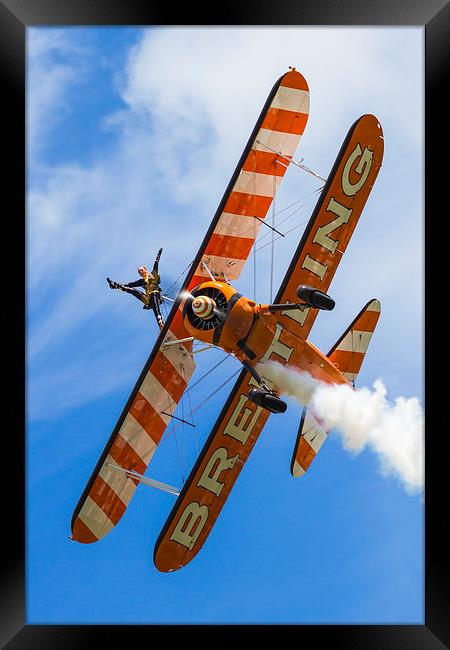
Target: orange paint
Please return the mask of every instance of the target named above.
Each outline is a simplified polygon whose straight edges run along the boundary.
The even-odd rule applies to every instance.
[[[279,159],[277,154],[269,151],[254,150],[252,149],[249,153],[247,158],[242,168],[245,171],[278,176],[282,177],[286,171],[288,162],[288,160],[282,157],[280,159],[284,165],[276,161]]]
[[[76,507],[72,520],[73,538],[84,543],[92,543],[98,539],[79,517],[89,496],[108,517],[112,525],[116,525],[127,507],[99,475],[108,453],[120,467],[144,474],[151,457],[151,452],[140,456],[121,435],[121,427],[129,414],[136,420],[139,435],[148,435],[157,444],[167,425],[143,396],[141,388],[151,372],[175,403],[179,402],[195,366],[192,357],[186,353],[193,349],[190,341],[171,348],[181,366],[190,368],[188,377],[171,364],[160,349],[165,337],[180,339],[191,335],[199,340],[216,345],[253,366],[262,360],[272,359],[296,369],[308,371],[312,376],[328,383],[349,383],[342,373],[345,367],[354,367],[345,352],[337,349],[334,357],[329,359],[307,340],[318,310],[308,307],[291,311],[270,313],[267,305],[259,305],[239,294],[226,282],[210,282],[202,274],[201,261],[219,265],[216,277],[233,268],[233,260],[247,260],[254,238],[225,235],[215,231],[223,213],[264,219],[272,203],[272,197],[235,191],[234,187],[248,189],[255,179],[261,192],[271,190],[263,177],[248,178],[251,173],[271,175],[279,182],[287,169],[277,161],[277,154],[263,150],[257,140],[262,129],[280,133],[274,140],[283,142],[283,135],[302,136],[308,119],[308,86],[300,73],[293,69],[278,80],[272,91],[266,108],[255,126],[256,139],[245,148],[242,167],[237,169],[183,285],[193,291],[200,285],[218,288],[224,295],[227,303],[225,317],[211,329],[198,329],[187,316],[188,303],[180,297],[172,308],[166,323]],[[248,400],[249,390],[256,384],[243,369],[167,520],[155,546],[154,563],[160,571],[174,571],[190,562],[205,542],[244,464],[248,458],[269,416],[269,411]],[[300,302],[295,291],[300,284],[308,284],[326,293],[350,239],[377,176],[383,156],[383,137],[381,127],[373,115],[363,115],[351,128],[276,297],[275,303]],[[314,450],[304,439],[297,447],[298,460],[305,469],[315,456]],[[379,314],[366,313],[357,323],[367,331],[374,327]],[[285,138],[292,152],[292,146],[299,138]],[[234,265],[236,279],[242,267],[241,263]],[[279,105],[293,107],[298,110],[286,110]]]
[[[228,258],[247,259],[254,242],[254,240],[250,238],[217,234],[212,234],[204,255],[214,255]]]
[[[130,413],[148,434],[155,444],[158,444],[165,430],[166,426],[165,422],[161,416],[141,393],[139,391],[133,403],[130,408]]]
[[[291,71],[285,74],[280,84],[280,85],[301,90],[308,91],[309,90],[308,85],[304,77],[297,71],[296,71],[294,67]]]
[[[81,543],[88,544],[98,541],[98,537],[92,533],[92,532],[84,523],[78,516],[76,518],[72,527],[72,539]]]
[[[227,498],[267,419],[269,412],[248,400],[249,376],[245,371],[240,377],[221,413],[156,543],[154,555],[155,566],[161,571],[175,571],[190,562],[204,544]],[[308,284],[326,293],[352,234],[380,168],[383,152],[383,140],[381,128],[375,116],[365,115],[353,125],[339,154],[328,182],[322,193],[276,298],[275,303],[299,302],[296,291],[299,284]],[[262,360],[272,359],[296,369],[309,372],[314,378],[332,384],[350,384],[338,367],[306,339],[318,311],[308,306],[301,310],[270,313],[265,305],[253,305],[253,323],[245,339],[247,360],[252,366]],[[297,450],[299,463],[306,469],[316,454],[310,445],[302,441]],[[216,345],[220,345],[241,359],[242,349],[236,337],[228,339],[229,348],[224,347],[218,332],[215,337]],[[211,332],[205,333],[189,325],[191,333],[199,340],[213,340]],[[227,312],[227,320],[239,306],[237,301]],[[225,331],[226,321],[220,327]]]
[[[186,338],[190,333],[185,329],[179,303],[175,304],[166,320],[166,326],[156,343],[108,441],[75,508],[72,518],[72,529],[80,529],[78,516],[109,453],[117,464],[127,469],[132,468],[143,474],[151,457],[142,459],[125,441],[121,435],[121,426],[128,413],[132,414],[141,426],[155,442],[161,438],[165,426],[140,393],[140,389],[149,372],[162,381],[163,385],[176,402],[180,399],[185,382],[189,380],[195,366],[192,358],[185,357],[192,349],[192,342],[188,341],[171,348],[171,355],[178,359],[183,371],[162,362],[159,350],[165,336],[170,335],[172,339]],[[195,275],[201,259],[208,254],[223,259],[225,265],[228,260],[238,259],[244,261],[248,256],[253,240],[239,237],[224,237],[214,231],[223,212],[244,216],[265,218],[273,198],[232,191],[242,169],[247,173],[255,171],[259,174],[271,174],[280,180],[285,171],[285,166],[272,162],[276,156],[259,150],[255,141],[248,143],[244,153],[244,164],[234,172],[234,182],[221,201],[221,209],[217,211],[210,228],[197,254],[195,265],[189,270],[183,287],[191,289],[206,280],[204,276]],[[255,127],[257,134],[262,127],[269,128],[269,121],[275,131],[294,134],[302,133],[307,119],[307,113],[298,114],[294,111],[272,110],[270,104],[275,102],[280,86],[307,91],[307,83],[299,72],[291,70],[278,80],[271,92],[269,106],[260,116]],[[242,265],[235,266],[233,272],[236,279]],[[299,102],[304,105],[304,95],[299,93]],[[109,501],[104,504],[108,509],[111,505]],[[295,93],[287,93],[291,100]],[[82,534],[85,540],[90,536]],[[97,540],[96,536],[89,541]]]
[[[305,129],[308,118],[308,113],[298,113],[278,108],[270,108],[262,124],[261,128],[293,134],[302,135]]]
[[[249,216],[255,216],[263,219],[267,213],[272,201],[272,197],[262,196],[232,191],[224,207],[224,211],[233,214]]]
[[[119,521],[125,511],[126,506],[112,488],[103,480],[101,476],[97,476],[94,482],[90,495],[92,499],[108,517],[114,525]]]

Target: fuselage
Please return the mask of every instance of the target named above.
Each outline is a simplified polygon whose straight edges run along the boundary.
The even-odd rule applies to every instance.
[[[185,327],[194,338],[221,348],[241,361],[245,361],[254,366],[259,363],[270,359],[310,373],[315,378],[328,383],[349,383],[347,379],[329,359],[309,341],[299,338],[290,326],[292,319],[281,311],[271,312],[268,304],[259,304],[238,293],[230,284],[218,281],[208,281],[196,286],[185,299],[183,307],[183,318]],[[208,313],[208,318],[202,318],[199,313]],[[201,301],[205,297],[204,306]]]

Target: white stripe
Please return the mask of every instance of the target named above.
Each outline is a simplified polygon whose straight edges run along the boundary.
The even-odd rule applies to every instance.
[[[161,353],[166,357],[173,367],[183,378],[187,383],[191,377],[196,367],[192,354],[181,344],[178,346],[169,346],[160,348]],[[164,342],[167,342],[177,340],[177,337],[169,330],[164,338]]]
[[[305,431],[304,438],[316,453],[317,453],[323,444],[326,439],[327,435],[322,428],[311,415],[310,415],[308,411],[303,425],[302,431]]]
[[[310,96],[308,91],[288,87],[284,86],[280,86],[271,104],[271,108],[276,108],[304,113],[309,113],[310,105]]]
[[[137,487],[123,472],[116,470],[108,466],[107,463],[117,466],[117,462],[109,454],[98,475],[114,490],[124,504],[128,505]]]
[[[268,152],[278,152],[287,157],[292,157],[296,149],[301,138],[301,135],[282,132],[265,129],[260,129],[252,149]]]
[[[119,432],[120,434],[136,453],[148,465],[151,456],[156,449],[156,445],[149,435],[131,414],[129,412],[125,418]]]
[[[297,461],[294,461],[294,464],[292,473],[294,477],[299,477],[305,474],[305,471]]]
[[[164,387],[156,378],[150,369],[139,389],[139,391],[147,400],[164,421],[167,425],[170,420],[170,416],[163,415],[160,411],[164,411],[168,413],[173,413],[177,406],[177,402],[175,402]]]
[[[223,212],[218,221],[213,233],[222,235],[242,237],[255,240],[262,222],[250,216],[239,215]]]
[[[78,516],[97,538],[100,538],[107,534],[115,526],[100,507],[88,496]]]
[[[276,176],[252,172],[241,170],[241,171],[232,191],[239,192],[261,196],[273,197],[277,189],[281,182],[283,177]]]
[[[346,372],[341,373],[345,376],[348,381],[353,382],[356,378],[358,373]]]
[[[336,350],[353,352],[357,352],[365,354],[373,334],[373,332],[361,331],[355,330],[351,330],[337,346]]]
[[[241,259],[224,257],[211,255],[208,255],[203,258],[213,274],[219,279],[225,274],[228,279],[233,280],[238,278],[246,261],[245,259]],[[195,271],[195,275],[211,279],[201,262]]]
[[[378,299],[374,299],[369,305],[367,308],[367,311],[370,311],[381,312],[381,304],[379,300]]]

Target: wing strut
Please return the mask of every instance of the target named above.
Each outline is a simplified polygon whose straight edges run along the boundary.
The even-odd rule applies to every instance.
[[[186,337],[181,339],[177,339],[163,342],[161,345],[161,348],[164,348],[176,345],[182,343],[186,342],[190,342],[194,340],[194,337],[190,336],[191,337]]]
[[[106,465],[125,474],[129,477],[151,487],[173,494],[177,496],[180,494],[179,489],[175,487],[168,484],[157,481],[143,476],[137,472],[133,470],[127,470],[123,468],[113,464],[107,462]]]

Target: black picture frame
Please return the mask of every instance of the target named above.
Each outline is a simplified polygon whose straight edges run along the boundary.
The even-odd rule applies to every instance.
[[[242,1],[238,4],[214,6],[214,16],[205,12],[204,4],[167,7],[151,5],[144,0],[57,0],[0,0],[0,61],[4,102],[3,134],[5,167],[3,177],[4,233],[4,249],[13,240],[14,268],[4,272],[7,283],[18,275],[17,258],[26,269],[25,190],[25,36],[27,27],[67,25],[294,25],[423,26],[425,30],[425,139],[426,143],[425,176],[426,216],[424,226],[426,246],[434,246],[425,257],[427,271],[444,292],[446,253],[436,236],[443,231],[436,227],[446,186],[444,176],[447,165],[436,163],[436,157],[447,148],[444,92],[445,74],[448,68],[449,5],[443,0],[392,0],[388,3],[347,0],[333,3],[316,0],[305,0],[296,4],[283,0],[259,2]],[[26,402],[25,306],[22,292],[17,287],[8,295],[4,321],[10,326],[2,341],[13,354],[6,375],[4,404],[18,404],[11,410],[15,415],[4,429],[7,453],[3,463],[3,495],[2,572],[0,594],[0,644],[12,650],[27,648],[84,648],[112,643],[130,647],[139,634],[146,643],[161,643],[154,636],[156,629],[171,646],[176,638],[191,646],[199,641],[197,626],[179,626],[25,625],[26,592],[25,557],[25,435],[20,434],[17,415],[21,414],[25,432]],[[442,307],[442,297],[437,306],[427,291],[425,298],[426,328],[426,358],[425,389],[426,415],[425,618],[425,625],[341,625],[257,626],[264,636],[283,643],[287,635],[299,645],[311,641],[338,649],[437,649],[450,647],[446,523],[448,519],[445,487],[448,462],[441,443],[446,436],[446,418],[431,426],[440,399],[430,361],[445,353],[445,336],[442,326],[437,334],[430,325],[431,314]],[[209,631],[213,645],[253,642],[254,626],[228,625]]]

